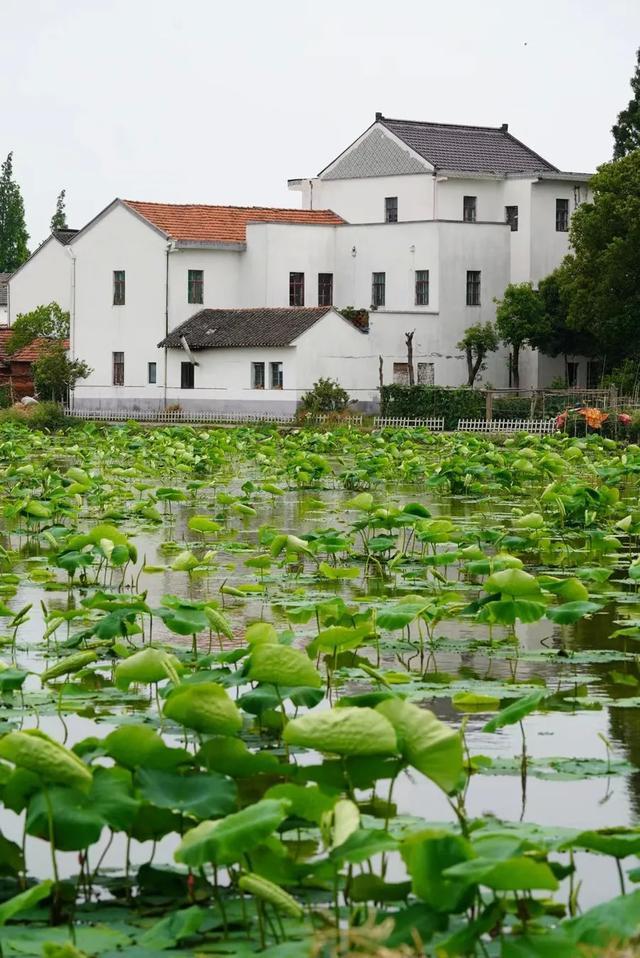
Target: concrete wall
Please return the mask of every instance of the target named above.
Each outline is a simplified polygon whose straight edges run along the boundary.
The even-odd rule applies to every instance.
[[[70,311],[72,295],[72,260],[67,247],[61,244],[55,237],[51,237],[37,249],[18,272],[13,275],[9,281],[9,291],[8,322],[11,326],[19,314],[27,313],[39,306],[55,302],[65,311]]]
[[[313,179],[311,189],[307,188],[303,193],[304,208],[309,208],[318,209],[329,208],[351,223],[373,223],[385,221],[385,197],[398,197],[398,221],[433,219],[434,176],[426,172],[421,174],[409,174],[334,180]]]

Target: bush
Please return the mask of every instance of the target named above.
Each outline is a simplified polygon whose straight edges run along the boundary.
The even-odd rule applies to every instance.
[[[58,403],[48,402],[43,402],[22,407],[18,405],[5,409],[0,410],[0,424],[11,423],[17,423],[28,426],[30,428],[47,431],[54,431],[75,423],[74,419],[65,415],[63,408]]]
[[[486,406],[484,393],[468,388],[451,389],[420,385],[410,386],[394,384],[382,386],[381,411],[383,416],[394,417],[427,418],[444,416],[446,429],[456,429],[459,418],[484,418]]]
[[[304,416],[312,416],[336,413],[344,413],[353,401],[346,390],[342,388],[338,382],[327,378],[321,378],[314,385],[312,389],[301,397],[299,411]]]

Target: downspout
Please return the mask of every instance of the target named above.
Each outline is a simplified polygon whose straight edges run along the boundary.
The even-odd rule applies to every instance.
[[[169,255],[174,246],[173,241],[170,240],[167,244],[166,249],[165,286],[165,340],[169,333]],[[164,362],[163,385],[163,406],[166,411],[167,405],[167,386],[168,364],[168,348],[165,344],[164,349]]]
[[[313,210],[313,182],[310,178],[309,182],[310,192],[310,210]]]
[[[68,245],[66,249],[71,259],[71,281],[70,324],[70,345],[71,361],[75,359],[76,352],[75,348],[76,306],[76,254]],[[74,393],[71,389],[69,392],[69,405],[72,410],[74,406]]]
[[[436,213],[437,196],[436,195],[437,173],[435,169],[432,175],[433,187],[433,191],[432,214],[432,219],[434,220],[437,218]]]

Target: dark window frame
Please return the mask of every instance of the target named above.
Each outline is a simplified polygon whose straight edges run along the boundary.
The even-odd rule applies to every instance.
[[[125,370],[125,356],[124,351],[112,351],[112,384],[115,386],[124,386]]]
[[[375,308],[380,307],[384,307],[386,303],[386,272],[372,272],[371,305]]]
[[[472,223],[476,223],[477,213],[477,196],[469,195],[463,195],[463,222]]]
[[[419,385],[426,385],[430,386],[435,385],[435,363],[431,362],[422,362],[418,361],[416,365],[416,383]],[[425,373],[430,373],[426,378],[432,381],[427,382],[425,380]]]
[[[566,366],[566,372],[567,388],[577,388],[578,384],[580,363],[577,361],[567,361]]]
[[[415,305],[420,306],[429,306],[429,285],[430,281],[429,270],[415,270]]]
[[[266,385],[266,370],[264,361],[251,362],[251,388],[253,389],[264,390]],[[260,370],[261,375],[257,377],[256,372]],[[261,378],[261,383],[257,382]]]
[[[202,305],[204,301],[203,297],[204,287],[204,270],[200,269],[188,269],[188,277],[187,301],[191,304],[198,304]]]
[[[476,307],[481,305],[481,270],[467,270],[466,279],[466,305]]]
[[[283,371],[283,361],[272,361],[269,363],[270,375],[270,389],[275,390],[281,390],[284,388],[283,384],[284,380]]]
[[[334,273],[318,273],[318,306],[333,306],[333,291]]]
[[[113,270],[113,306],[122,306],[126,304],[126,270]]]
[[[509,225],[512,232],[518,231],[519,225],[519,209],[517,205],[507,205],[505,208],[505,222]]]
[[[195,367],[193,363],[188,361],[181,363],[181,382],[180,389],[195,389]]]
[[[385,223],[393,223],[398,222],[398,196],[385,197]]]
[[[289,277],[289,303],[290,307],[304,307],[305,303],[305,276],[304,272],[290,272]]]
[[[556,198],[556,232],[568,232],[569,228],[569,200],[565,198]]]
[[[157,384],[157,362],[148,362],[148,384]]]

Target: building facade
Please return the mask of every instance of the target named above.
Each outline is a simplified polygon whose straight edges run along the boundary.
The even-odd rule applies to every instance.
[[[571,213],[588,198],[587,174],[563,173],[512,136],[506,127],[472,127],[393,120],[377,115],[374,123],[316,177],[288,181],[291,189],[300,193],[301,208],[291,210],[166,204],[116,200],[64,245],[46,243],[10,281],[10,316],[54,298],[71,312],[71,351],[94,370],[75,390],[75,402],[89,407],[171,405],[244,409],[272,406],[291,409],[321,374],[336,377],[363,409],[377,402],[380,372],[385,383],[405,381],[408,375],[405,334],[412,331],[416,381],[452,387],[466,383],[466,362],[456,345],[470,325],[495,319],[495,303],[509,282],[538,281],[558,264],[567,251]],[[339,324],[335,313],[297,341],[282,358],[255,355],[256,344],[210,347],[211,358],[187,375],[182,371],[190,359],[188,332],[178,347],[166,345],[170,332],[203,309],[300,309],[332,307],[369,310],[369,332],[356,334]],[[524,350],[520,372],[521,386],[547,385],[566,370],[564,357],[552,359]],[[483,381],[497,387],[510,385],[506,349],[490,355]],[[281,381],[256,386],[253,369],[260,363],[282,363]],[[568,357],[575,385],[586,385],[587,362],[580,357]],[[333,326],[330,338],[316,331]]]

